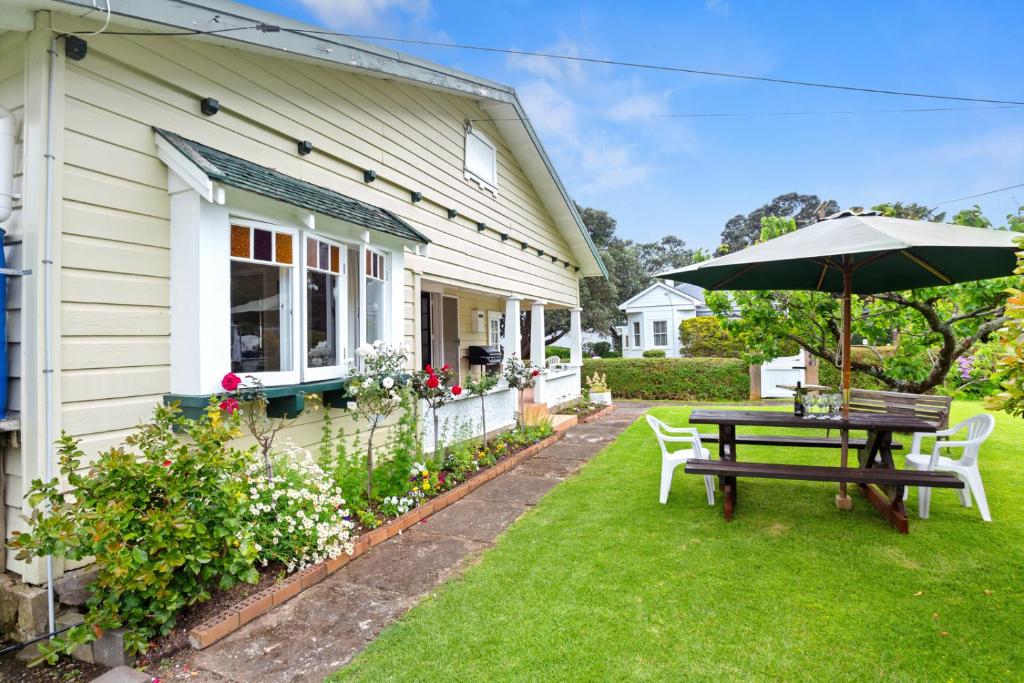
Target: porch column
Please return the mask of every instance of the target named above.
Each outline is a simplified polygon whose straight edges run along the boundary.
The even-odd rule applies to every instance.
[[[575,366],[581,366],[583,361],[582,356],[581,308],[577,307],[570,310],[570,329],[569,333],[570,339],[570,365]]]
[[[505,320],[505,332],[503,340],[504,350],[503,360],[506,361],[513,355],[518,356],[520,351],[521,338],[520,333],[520,305],[521,297],[512,295],[506,299]]]
[[[533,365],[539,368],[544,368],[546,351],[545,346],[545,328],[544,309],[546,302],[542,300],[535,300],[532,305],[531,310],[531,340],[530,351],[531,361]]]

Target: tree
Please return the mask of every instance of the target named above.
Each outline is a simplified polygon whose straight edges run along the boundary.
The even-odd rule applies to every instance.
[[[798,228],[805,227],[820,218],[836,212],[840,208],[834,200],[822,200],[816,195],[805,195],[792,192],[775,197],[768,203],[746,215],[738,214],[728,220],[722,233],[720,252],[734,252],[753,244],[759,239],[761,232],[761,219],[767,216],[786,218],[792,218]]]
[[[996,373],[992,378],[999,388],[998,393],[988,399],[987,407],[1004,411],[1016,417],[1024,417],[1024,290],[1024,237],[1019,237],[1017,243],[1022,249],[1018,254],[1017,281],[1014,287],[1010,288],[1006,306],[1007,324],[1000,332],[998,340],[1002,348],[1002,356],[996,360]],[[1012,220],[1016,215],[1010,214],[1007,220]],[[1018,209],[1017,216],[1022,212]]]
[[[943,382],[954,363],[977,343],[985,341],[1005,324],[1006,288],[1012,283],[1012,279],[1002,278],[955,285],[857,297],[853,301],[853,339],[866,341],[875,354],[875,360],[853,357],[852,369],[875,378],[897,391],[924,393]],[[841,308],[839,296],[816,292],[788,291],[742,291],[731,294],[741,317],[724,324],[749,349],[745,355],[752,363],[782,356],[784,344],[794,342],[825,361],[840,365]],[[920,215],[918,204],[886,204],[881,206],[892,215]],[[708,296],[708,303],[721,317],[728,313],[730,303],[722,293],[715,293]],[[765,219],[765,237],[784,229],[780,222]],[[962,217],[970,225],[978,222],[974,215]],[[892,346],[891,352],[882,354],[877,347]],[[795,222],[790,222],[788,230],[796,229]]]

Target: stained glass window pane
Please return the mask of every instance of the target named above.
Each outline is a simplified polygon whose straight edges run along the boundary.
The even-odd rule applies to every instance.
[[[253,229],[253,258],[257,260],[266,261],[272,261],[272,239],[273,233],[267,230]]]
[[[329,270],[330,265],[329,260],[329,244],[320,241],[318,245],[319,249],[319,268],[325,270]]]
[[[317,267],[318,259],[317,240],[311,238],[307,238],[306,253],[307,254],[306,263],[307,267]]]
[[[250,258],[250,232],[249,228],[242,226],[232,225],[231,230],[230,243],[231,241],[230,251],[231,257]]]
[[[334,273],[340,273],[340,250],[338,246],[331,245],[331,259],[330,270]]]
[[[293,242],[292,235],[285,233],[279,232],[275,234],[276,250],[276,262],[284,264],[293,264],[293,259],[292,248]]]

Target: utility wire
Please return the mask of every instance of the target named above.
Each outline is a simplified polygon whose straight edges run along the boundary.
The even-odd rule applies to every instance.
[[[1024,183],[1017,184],[992,190],[959,198],[947,200],[933,204],[932,207],[938,207],[943,205],[980,197],[1020,188],[1024,188]]]
[[[297,34],[338,37],[457,49],[559,60],[688,74],[816,88],[897,96],[1006,105],[1024,106],[1024,101],[945,95],[799,80],[706,70],[677,66],[651,64],[554,53],[436,41],[421,40],[310,29],[284,28],[274,24],[259,23],[253,25],[211,30],[196,30],[169,32],[107,32],[103,35],[143,36],[208,35],[243,30],[258,30],[265,33],[285,31]]]

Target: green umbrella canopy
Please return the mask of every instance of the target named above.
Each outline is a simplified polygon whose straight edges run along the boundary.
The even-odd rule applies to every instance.
[[[695,284],[710,290],[802,290],[844,293],[843,270],[851,271],[851,293],[869,294],[944,285],[1011,275],[1016,265],[1014,233],[866,214],[845,213],[737,252],[657,275],[657,277]]]

